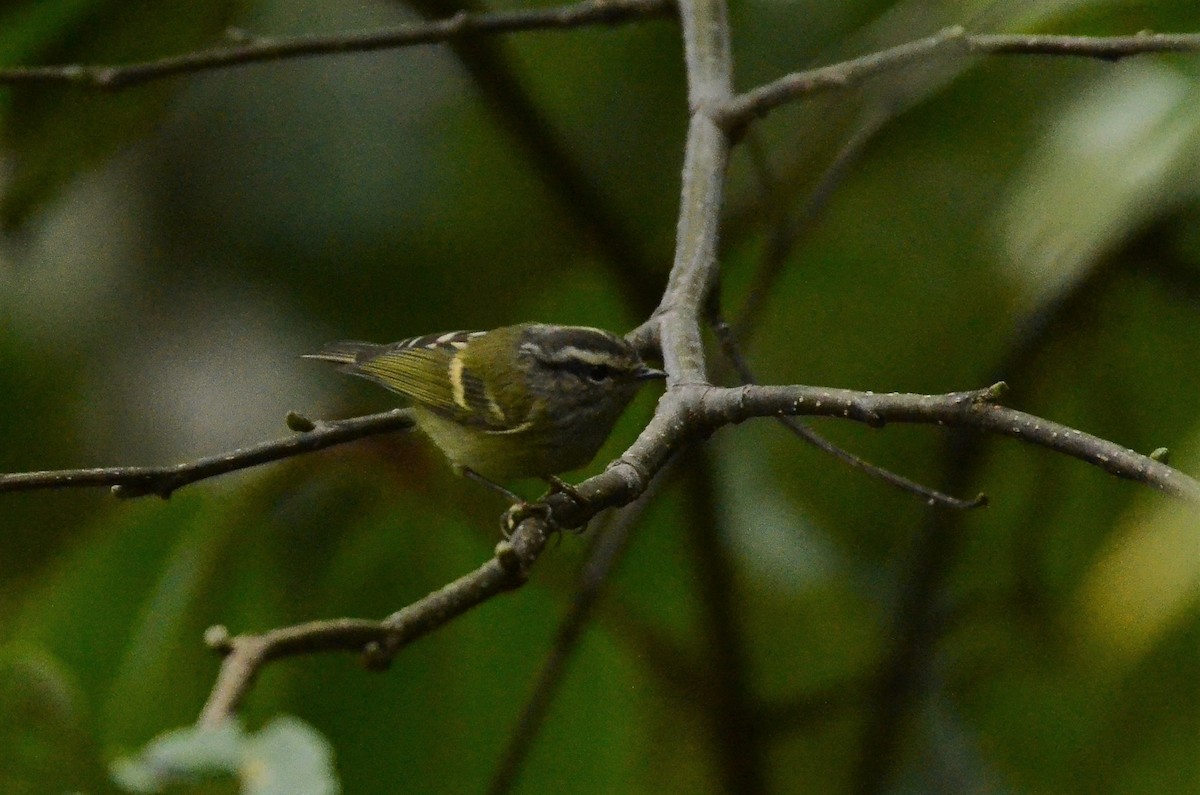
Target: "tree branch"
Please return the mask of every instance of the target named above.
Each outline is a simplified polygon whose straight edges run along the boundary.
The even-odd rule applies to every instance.
[[[630,335],[636,343],[657,342],[671,383],[701,383],[707,379],[701,329],[701,312],[718,278],[717,248],[726,174],[732,141],[715,120],[714,113],[731,101],[733,80],[729,25],[723,0],[682,0],[680,10],[691,115],[685,150],[675,255],[671,272],[660,303],[649,321]]]
[[[1200,505],[1200,482],[1153,459],[1091,435],[994,403],[1003,387],[1000,383],[988,389],[939,395],[878,394],[804,386],[751,386],[724,388],[701,385],[679,385],[670,390],[650,424],[628,452],[603,473],[578,486],[584,505],[561,493],[547,498],[549,516],[528,518],[497,549],[496,556],[481,567],[380,622],[345,619],[315,622],[231,639],[219,631],[212,632],[209,643],[226,654],[218,679],[199,720],[202,725],[215,725],[233,714],[250,688],[258,671],[269,661],[288,656],[334,650],[363,651],[370,666],[385,667],[399,650],[482,602],[521,585],[540,554],[551,526],[578,527],[604,507],[630,501],[645,491],[652,477],[677,448],[722,426],[761,416],[806,415],[850,418],[878,428],[889,422],[923,422],[985,430],[1045,446],[1094,464],[1119,477],[1141,482]]]
[[[546,515],[530,515],[481,567],[380,621],[345,619],[316,622],[231,638],[219,628],[209,632],[210,645],[226,654],[217,680],[198,721],[209,726],[231,717],[265,664],[281,657],[336,650],[363,652],[368,666],[385,667],[399,650],[486,600],[521,585],[542,551],[549,529],[580,527],[600,510],[637,499],[676,451],[724,426],[755,417],[808,415],[847,418],[878,428],[888,422],[912,422],[971,428],[1009,436],[1055,450],[1200,505],[1200,483],[1160,462],[1094,436],[997,404],[1000,388],[937,395],[883,394],[807,386],[714,387],[706,383],[706,363],[700,328],[703,308],[718,279],[717,243],[726,169],[734,135],[751,120],[785,103],[819,91],[856,85],[876,74],[935,57],[965,57],[978,54],[1041,54],[1114,59],[1145,53],[1200,50],[1200,36],[1071,37],[974,35],[955,27],[930,37],[823,68],[795,73],[740,95],[734,95],[728,21],[723,0],[680,0],[691,113],[684,162],[676,251],[668,283],[654,315],[630,336],[642,346],[660,348],[671,384],[649,424],[626,453],[603,472],[577,486],[583,502],[561,493],[548,497]],[[444,41],[467,35],[619,23],[666,15],[673,6],[664,0],[595,0],[550,10],[455,15],[449,19],[370,32],[280,39],[250,38],[238,44],[124,66],[49,66],[0,69],[0,84],[55,83],[112,91],[170,76],[299,57],[380,50]],[[296,436],[173,467],[125,467],[0,476],[0,491],[104,485],[120,486],[124,495],[169,493],[196,480],[411,425],[405,412],[321,424]]]
[[[899,586],[885,630],[888,643],[869,685],[865,689],[864,720],[853,791],[865,794],[886,792],[896,772],[897,760],[906,741],[905,730],[935,675],[940,640],[949,630],[945,607],[947,583],[964,552],[967,537],[961,525],[961,515],[943,511],[928,511],[912,540],[911,552],[901,565]],[[1115,289],[1116,277],[1122,270],[1136,271],[1142,262],[1156,262],[1170,246],[1163,243],[1171,223],[1160,223],[1133,238],[1120,249],[1098,260],[1087,272],[1065,284],[1016,320],[1006,347],[989,370],[988,380],[1011,378],[1025,385],[1036,370],[1039,357],[1066,337],[1088,332],[1098,320],[1094,308],[1106,292]],[[947,437],[938,456],[945,486],[959,491],[977,483],[985,463],[987,447],[982,436],[956,433]],[[1026,589],[1037,568],[1027,557],[1009,562],[1017,589]],[[1016,533],[1023,554],[1030,555],[1026,545],[1037,543],[1032,533]],[[1043,482],[1038,490],[1054,486]]]
[[[213,727],[232,717],[251,688],[258,673],[266,663],[282,658],[318,652],[337,651],[361,652],[368,667],[384,669],[401,649],[492,597],[521,586],[545,545],[548,527],[541,520],[529,519],[506,540],[497,544],[495,556],[475,570],[380,621],[341,619],[313,622],[271,630],[260,635],[229,636],[223,627],[212,627],[206,635],[207,644],[224,655],[218,678],[197,721],[200,726]]]
[[[528,517],[481,567],[380,622],[346,619],[316,622],[233,638],[213,631],[209,643],[227,655],[199,722],[211,726],[232,715],[250,688],[258,671],[269,661],[283,657],[332,650],[363,651],[370,666],[385,667],[400,649],[491,597],[520,586],[540,554],[551,527],[579,527],[605,507],[628,503],[646,491],[651,479],[681,445],[706,436],[720,427],[755,417],[807,415],[848,418],[879,428],[888,422],[921,422],[981,429],[1044,446],[1094,464],[1120,477],[1141,482],[1200,505],[1200,483],[1160,462],[1094,436],[996,404],[1002,384],[983,390],[934,395],[893,393],[881,394],[805,386],[747,386],[732,388],[680,384],[669,390],[650,423],[627,453],[604,472],[578,485],[583,504],[560,492],[547,498],[548,515]]]
[[[841,417],[880,427],[888,422],[915,422],[976,429],[1014,438],[1075,457],[1119,477],[1139,482],[1191,503],[1200,504],[1200,482],[1158,460],[1084,432],[996,403],[1006,385],[1001,381],[988,389],[935,395],[895,393],[880,394],[801,386],[748,386],[737,389],[713,389],[700,400],[701,412],[710,420],[724,425],[750,416],[797,415]]]
[[[972,500],[963,500],[922,485],[891,471],[879,467],[829,441],[806,424],[793,417],[780,416],[775,419],[785,428],[800,439],[848,465],[901,490],[918,497],[931,506],[935,505],[962,510],[967,510],[985,506],[988,501],[986,495],[981,493]],[[758,383],[738,345],[732,329],[717,310],[710,312],[709,323],[721,350],[743,384],[748,385]]]
[[[179,488],[201,480],[341,444],[369,436],[413,428],[414,420],[407,410],[397,409],[388,412],[334,421],[311,422],[295,414],[289,415],[289,422],[298,433],[291,437],[270,441],[181,464],[164,466],[125,466],[0,474],[0,492],[91,487],[112,487],[116,497],[131,498],[154,494],[166,499]]]
[[[589,518],[605,508],[626,504],[644,493],[652,478],[684,444],[709,436],[719,428],[757,417],[816,416],[850,419],[878,428],[890,422],[921,423],[974,429],[1011,437],[1075,457],[1124,479],[1142,483],[1187,502],[1200,505],[1200,482],[1154,458],[1092,435],[997,403],[1006,386],[1002,381],[986,389],[934,395],[864,392],[802,385],[722,387],[694,383],[672,385],[660,401],[654,416],[632,446],[603,472],[577,485],[583,504],[564,494],[553,494],[546,499],[552,525],[563,528],[581,527]]]
[[[652,420],[628,451],[604,472],[579,485],[582,496],[602,506],[620,504],[641,493],[652,474],[685,442],[706,436],[721,427],[755,417],[782,416],[818,416],[848,418],[878,428],[890,422],[921,423],[970,428],[1007,436],[1070,455],[1122,478],[1139,482],[1191,503],[1200,504],[1200,482],[1158,460],[1084,432],[996,403],[1006,385],[999,383],[987,389],[936,395],[896,393],[881,394],[808,386],[748,386],[725,388],[701,384],[678,384],[669,389]],[[564,507],[554,518],[574,523],[577,509],[562,495],[553,495],[549,500]]]
[[[1131,36],[1101,37],[1046,35],[971,34],[958,26],[947,28],[934,35],[820,68],[795,72],[739,95],[723,107],[718,116],[724,129],[736,132],[757,117],[761,117],[784,104],[816,93],[855,86],[875,76],[909,64],[938,57],[965,57],[973,55],[1047,55],[1088,58],[1113,61],[1132,56],[1156,53],[1200,51],[1200,34],[1139,34]]]
[[[482,14],[458,13],[446,19],[418,24],[409,24],[371,31],[289,37],[267,37],[242,34],[238,43],[152,60],[120,65],[58,65],[0,68],[0,85],[43,83],[67,84],[87,89],[114,91],[169,77],[261,63],[324,55],[361,53],[442,42],[477,33],[504,33],[549,29],[566,29],[595,25],[615,25],[668,16],[675,8],[671,0],[585,0],[579,3],[555,8],[497,12]]]
[[[651,479],[682,444],[705,437],[721,427],[761,416],[823,416],[854,420],[878,428],[889,422],[920,423],[972,428],[1014,438],[1073,456],[1119,477],[1140,482],[1187,501],[1200,503],[1200,482],[1155,459],[1087,433],[996,403],[1005,386],[1002,382],[986,389],[935,395],[867,392],[805,385],[717,387],[701,383],[677,384],[664,395],[652,420],[631,447],[603,473],[583,482],[577,488],[586,505],[564,494],[552,494],[546,501],[553,526],[579,528],[602,509],[629,503],[645,491]],[[173,466],[163,467],[117,467],[0,475],[0,492],[87,486],[121,486],[120,496],[169,495],[177,488],[202,479],[377,434],[411,427],[412,421],[404,409],[322,424],[307,433]]]

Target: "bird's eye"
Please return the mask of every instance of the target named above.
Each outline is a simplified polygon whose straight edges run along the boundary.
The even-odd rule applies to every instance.
[[[612,368],[606,365],[601,364],[591,365],[586,374],[590,380],[594,382],[600,382],[605,380],[611,376],[612,372]]]
[[[608,383],[619,374],[619,370],[612,365],[604,362],[590,362],[580,358],[572,357],[543,363],[547,369],[570,375],[572,378],[596,384]]]

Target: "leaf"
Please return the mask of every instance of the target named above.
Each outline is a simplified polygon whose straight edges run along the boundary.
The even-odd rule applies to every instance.
[[[112,765],[112,778],[126,790],[138,793],[156,793],[180,783],[194,784],[223,777],[237,777],[242,795],[335,795],[341,790],[333,768],[331,747],[325,738],[299,719],[285,715],[274,720],[255,734],[247,734],[237,722],[231,721],[214,728],[186,727],[163,733],[146,745],[137,756],[121,758]]]
[[[149,742],[137,757],[122,757],[113,763],[111,770],[112,778],[122,787],[135,793],[156,793],[173,784],[223,776],[235,776],[239,771],[246,737],[239,724],[230,722],[215,728],[186,727],[165,732]]]
[[[246,742],[241,765],[243,792],[247,795],[336,795],[340,790],[333,766],[333,751],[325,737],[299,719],[289,716],[282,716],[272,721]]]

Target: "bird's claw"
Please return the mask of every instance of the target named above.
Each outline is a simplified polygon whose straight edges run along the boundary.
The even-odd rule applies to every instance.
[[[539,518],[548,524],[552,524],[552,513],[550,507],[543,502],[531,503],[522,500],[515,503],[508,508],[501,517],[501,530],[505,539],[510,538],[512,534],[523,521],[530,518]]]

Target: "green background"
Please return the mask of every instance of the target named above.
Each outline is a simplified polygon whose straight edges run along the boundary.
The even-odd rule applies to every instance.
[[[687,108],[678,26],[664,19],[608,29],[528,33],[488,40],[635,250],[614,264],[615,238],[591,232],[449,50],[439,47],[293,61],[180,77],[111,95],[45,85],[0,90],[3,237],[0,246],[0,471],[181,461],[284,435],[287,410],[334,418],[390,408],[390,395],[296,357],[334,338],[378,340],[534,319],[630,329],[656,296],[623,288],[622,270],[661,286],[671,259]],[[1197,793],[1200,785],[1200,520],[1173,502],[1057,453],[932,427],[865,428],[823,420],[817,428],[870,460],[967,498],[985,490],[992,505],[967,514],[932,511],[759,421],[723,430],[669,477],[643,519],[575,658],[520,780],[519,792],[752,792],[739,764],[774,792]],[[722,259],[722,305],[736,321],[781,218],[795,218],[839,148],[864,124],[879,126],[794,246],[746,346],[761,381],[935,393],[1010,381],[1007,403],[1146,452],[1166,445],[1180,469],[1200,474],[1200,55],[1154,55],[1114,63],[1021,56],[920,64],[780,110],[757,124],[731,164]],[[114,792],[107,765],[197,716],[218,667],[200,636],[213,623],[244,633],[321,617],[385,615],[478,566],[497,542],[495,496],[457,479],[420,438],[392,435],[187,487],[169,500],[116,501],[102,490],[0,495],[0,792]],[[277,662],[259,679],[243,714],[248,731],[292,714],[327,738],[344,792],[474,792],[486,788],[568,603],[589,540],[569,535],[545,554],[525,588],[490,602],[404,651],[386,674],[368,673],[348,654]],[[1108,34],[1200,30],[1195,2],[897,3],[760,0],[731,6],[738,88],[963,24],[974,30]],[[216,44],[227,25],[265,36],[374,28],[416,18],[400,3],[27,1],[0,7],[0,65],[124,62]],[[655,403],[647,389],[590,472],[629,444]],[[752,730],[728,719],[740,689],[755,706]]]

